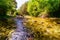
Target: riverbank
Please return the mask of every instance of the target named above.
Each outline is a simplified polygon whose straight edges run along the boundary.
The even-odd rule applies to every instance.
[[[27,20],[27,23],[26,21],[25,26],[29,29],[30,29],[34,36],[34,40],[60,40],[60,18],[46,18],[34,17],[30,16],[32,17],[28,16],[26,16]]]

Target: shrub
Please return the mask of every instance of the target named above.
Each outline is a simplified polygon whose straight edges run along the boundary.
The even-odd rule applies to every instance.
[[[27,11],[28,11],[31,16],[38,16],[39,14],[43,14],[42,15],[45,14],[52,13],[58,10],[59,9],[60,1],[60,0],[29,0],[28,5]],[[43,13],[43,12],[44,12],[45,13]]]

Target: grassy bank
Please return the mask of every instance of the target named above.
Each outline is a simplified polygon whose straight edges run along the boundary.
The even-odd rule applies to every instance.
[[[27,28],[30,29],[31,33],[33,33],[34,37],[34,40],[60,40],[60,18],[45,18],[33,17],[29,16],[25,18],[27,18],[27,19],[25,23],[24,23]]]

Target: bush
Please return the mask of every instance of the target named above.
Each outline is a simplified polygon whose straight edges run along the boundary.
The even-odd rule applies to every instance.
[[[31,16],[38,16],[39,14],[43,14],[42,15],[45,14],[52,13],[58,10],[59,9],[60,1],[60,0],[31,0],[28,2],[28,6],[27,10]],[[44,12],[45,13],[43,13],[43,12]]]
[[[6,14],[11,14],[15,12],[16,8],[16,1],[14,0],[0,0],[0,18],[4,18],[8,15]]]

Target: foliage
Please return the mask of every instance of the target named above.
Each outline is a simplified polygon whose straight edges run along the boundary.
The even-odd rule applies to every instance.
[[[1,17],[5,17],[7,15],[7,12],[9,12],[8,15],[10,12],[13,12],[14,10],[16,10],[16,3],[15,0],[0,0],[0,19]],[[9,12],[10,11],[10,12]]]
[[[26,21],[27,22],[23,24],[25,25],[28,29],[30,29],[34,36],[35,40],[60,40],[60,19],[56,18],[44,18],[46,19],[42,18],[34,17],[28,17],[30,18],[26,17],[29,19]]]
[[[28,15],[27,8],[27,6],[28,2],[24,3],[18,10],[18,14],[23,15]]]
[[[0,40],[6,40],[7,39],[10,32],[16,28],[15,23],[12,18],[10,18],[6,21],[0,21]]]
[[[43,15],[44,14],[48,14],[49,12],[52,13],[58,10],[59,9],[60,1],[60,0],[29,0],[27,10],[31,16],[38,16],[39,14]],[[42,13],[43,12],[45,13]]]
[[[10,31],[13,31],[11,30],[15,29],[15,22],[13,21],[13,17],[9,16],[11,14],[15,14],[14,13],[16,10],[16,1],[14,0],[0,0],[0,40],[6,40],[7,37]],[[9,15],[7,15],[8,13]]]

